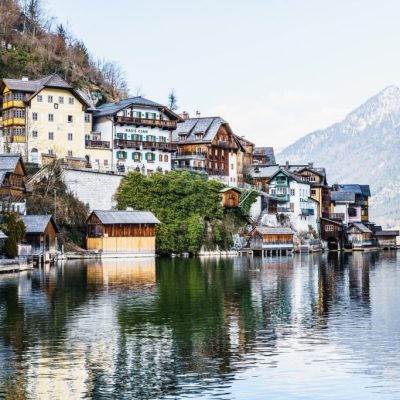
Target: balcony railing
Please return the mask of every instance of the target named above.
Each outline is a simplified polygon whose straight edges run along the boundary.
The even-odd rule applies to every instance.
[[[176,129],[177,125],[176,121],[163,120],[159,119],[153,119],[139,118],[131,117],[117,116],[116,121],[120,124],[129,124],[141,126],[148,126],[159,127],[163,129]]]
[[[280,213],[288,213],[293,212],[293,209],[289,207],[277,207],[277,212]]]
[[[310,216],[314,215],[314,209],[304,208],[301,209],[301,214],[304,216]]]
[[[238,147],[234,144],[229,142],[223,141],[218,141],[217,144],[218,147],[228,148],[229,149],[234,149]]]
[[[323,212],[322,214],[322,218],[325,218],[333,220],[342,221],[344,220],[345,216],[345,214],[343,213],[329,213]]]
[[[173,170],[182,171],[186,170],[187,171],[191,171],[201,173],[207,173],[208,175],[217,176],[227,176],[229,175],[225,170],[200,167],[176,165],[173,164],[172,167]]]
[[[157,142],[138,141],[132,140],[119,139],[115,139],[114,142],[114,146],[117,147],[123,148],[148,149],[156,149],[170,151],[176,151],[176,147],[177,147],[175,143]]]
[[[110,142],[108,141],[90,140],[86,140],[85,143],[85,147],[88,148],[95,148],[106,149],[110,149]]]
[[[207,155],[207,153],[191,152],[178,152],[180,153],[176,153],[173,155],[173,159],[206,159]]]

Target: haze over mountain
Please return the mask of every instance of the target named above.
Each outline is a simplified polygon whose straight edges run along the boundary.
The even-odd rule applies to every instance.
[[[344,120],[327,128],[313,132],[296,141],[277,155],[278,162],[303,163],[314,162],[314,166],[324,166],[327,170],[329,184],[338,183],[351,183],[370,184],[372,193],[370,219],[387,227],[400,226],[400,89],[395,86],[389,86],[346,116]]]

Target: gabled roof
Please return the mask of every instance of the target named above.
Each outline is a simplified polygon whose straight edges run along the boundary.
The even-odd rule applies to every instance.
[[[284,227],[274,227],[260,226],[256,226],[256,227],[253,232],[257,232],[263,235],[274,234],[280,234],[293,235],[294,233],[294,231],[292,229]]]
[[[52,223],[57,233],[59,232],[58,228],[52,216],[50,215],[26,215],[21,217],[22,221],[24,222],[25,228],[26,233],[33,234],[44,233],[46,228],[50,222]]]
[[[357,194],[362,195],[366,197],[370,197],[371,195],[370,189],[369,185],[349,184],[340,184],[338,185],[334,185],[334,189],[339,192],[345,192]]]
[[[269,163],[266,165],[273,165],[276,163],[274,151],[273,147],[255,147],[253,153],[254,156],[264,156],[268,158],[269,159]]]
[[[232,190],[240,194],[241,192],[241,190],[235,187],[228,187],[224,188],[219,191],[220,193],[224,193]]]
[[[310,182],[304,181],[300,178],[302,178],[301,176],[291,172],[286,169],[280,167],[276,172],[271,178],[270,181],[276,177],[279,173],[281,173],[285,174],[288,178],[293,180],[299,183],[310,185]]]
[[[331,200],[337,202],[350,203],[354,203],[355,201],[355,193],[353,192],[331,191]]]
[[[133,106],[143,107],[154,108],[158,109],[166,114],[173,120],[180,120],[179,116],[165,106],[140,96],[132,97],[133,98],[124,99],[118,102],[108,103],[102,105],[98,107],[94,115],[96,117],[100,117],[105,116],[114,115],[128,107]]]
[[[6,239],[8,237],[4,232],[0,230],[0,239]]]
[[[21,158],[20,154],[12,153],[3,153],[1,154],[0,155],[0,171],[10,172],[14,172],[16,168],[19,161],[21,161],[22,167],[25,173],[24,165]]]
[[[91,215],[95,214],[101,222],[101,223],[105,225],[112,224],[160,224],[160,221],[156,218],[152,212],[148,211],[120,211],[112,210],[108,211],[100,210],[94,210]]]
[[[177,124],[177,128],[172,132],[172,141],[179,142],[179,136],[183,134],[187,136],[185,142],[211,142],[214,138],[218,132],[223,125],[233,136],[233,133],[229,125],[223,118],[219,117],[207,117],[203,118],[190,118],[183,121]]]
[[[279,172],[279,165],[272,165],[268,166],[258,165],[253,165],[250,171],[250,175],[254,178],[269,178],[273,176],[278,170]]]
[[[343,222],[338,222],[340,221],[330,219],[328,218],[321,217],[320,220],[323,221],[330,222],[328,223],[334,224],[339,226],[343,226],[344,225]]]
[[[347,231],[348,231],[353,227],[354,227],[362,233],[371,233],[373,232],[369,229],[363,224],[359,222],[354,222],[348,226]]]
[[[383,231],[379,231],[375,232],[375,236],[380,237],[390,236],[391,237],[395,236],[399,236],[399,231],[397,230],[385,231],[381,230]]]

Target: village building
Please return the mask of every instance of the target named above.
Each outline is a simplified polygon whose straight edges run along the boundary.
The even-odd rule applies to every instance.
[[[374,236],[376,240],[377,245],[381,248],[386,249],[397,249],[397,238],[399,235],[399,231],[397,230],[384,230],[379,226],[375,226],[374,232]]]
[[[240,194],[241,193],[239,189],[233,187],[229,187],[221,190],[220,191],[222,198],[221,202],[224,208],[239,208]]]
[[[96,251],[103,257],[123,257],[146,256],[154,256],[156,251],[156,225],[161,222],[149,211],[106,211],[96,210],[91,213],[86,221],[87,231],[87,249],[91,251]]]
[[[15,212],[22,215],[26,213],[26,198],[28,191],[25,186],[26,172],[22,157],[18,154],[7,154],[0,154],[0,212]]]
[[[188,118],[178,124],[172,135],[172,140],[177,146],[177,151],[173,156],[173,161],[172,168],[176,170],[188,170],[208,174],[210,178],[218,180],[232,186],[242,186],[247,167],[249,171],[249,164],[250,154],[252,150],[252,144],[247,141],[242,144],[239,138],[235,135],[226,121],[219,117],[207,117],[205,118]]]
[[[253,143],[246,139],[242,136],[240,137],[236,135],[235,136],[238,141],[240,145],[237,158],[237,182],[238,182],[237,186],[243,187],[245,183],[251,183],[251,178],[250,173],[253,160],[254,143]]]
[[[260,255],[264,256],[275,255],[285,255],[294,250],[294,233],[292,229],[283,227],[277,227],[257,226],[251,234],[250,247],[254,255]]]
[[[337,220],[325,218],[320,218],[320,236],[322,240],[326,242],[329,250],[341,250],[344,248],[345,234],[345,227],[341,221],[342,220]]]
[[[146,176],[156,172],[166,173],[171,170],[171,157],[177,146],[171,142],[171,132],[176,129],[180,117],[166,107],[162,105],[142,97],[134,97],[112,103],[108,103],[98,107],[94,115],[94,130],[100,133],[90,139],[92,144],[94,143],[100,147],[104,142],[104,149],[111,143],[112,151],[108,160],[100,158],[100,154],[87,160],[96,169],[112,170],[122,173],[130,171],[140,172]]]
[[[58,250],[57,241],[57,235],[59,232],[58,228],[52,216],[50,215],[23,215],[21,218],[25,226],[25,238],[23,243],[24,253],[25,256],[37,256],[41,260],[45,262],[49,262],[53,260]]]
[[[293,227],[298,232],[310,232],[312,229],[315,233],[318,231],[317,220],[317,215],[318,205],[316,201],[311,198],[311,186],[309,182],[302,180],[301,176],[290,172],[285,169],[280,169],[272,176],[269,182],[268,192],[271,197],[277,201],[277,213],[285,216]]]
[[[252,179],[253,184],[257,190],[259,190],[268,193],[269,182],[273,175],[274,176],[276,172],[280,170],[280,165],[263,166],[265,165],[253,165],[250,172]]]
[[[2,111],[3,128],[5,141],[4,146],[9,148],[12,153],[20,153],[26,161],[42,165],[50,162],[56,158],[79,158],[83,160],[87,152],[85,146],[85,138],[92,133],[92,114],[93,108],[90,102],[79,92],[57,74],[53,74],[37,80],[30,80],[26,77],[19,79],[3,79],[0,85],[0,92],[3,96]]]
[[[347,227],[346,232],[346,242],[345,247],[352,248],[350,249],[356,250],[375,246],[376,244],[375,238],[373,236],[373,231],[366,226],[360,222],[353,222]]]
[[[343,223],[347,225],[357,222],[366,223],[368,224],[369,220],[369,198],[371,195],[369,185],[349,184],[342,184],[338,185],[333,185],[331,193],[331,214],[337,218],[341,218]]]
[[[253,153],[253,164],[261,165],[266,166],[276,165],[276,162],[273,147],[255,147]]]

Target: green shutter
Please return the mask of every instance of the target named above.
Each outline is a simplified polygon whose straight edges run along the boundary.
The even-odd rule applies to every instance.
[[[135,140],[135,135],[133,134],[131,134],[131,140]]]
[[[152,153],[152,159],[154,162],[156,158],[156,154],[154,153]]]
[[[137,118],[141,118],[141,112],[139,112],[141,111],[137,112]]]
[[[143,141],[143,135],[139,135],[139,140],[142,141]]]
[[[147,111],[145,114],[145,118],[148,119],[149,118],[149,114]]]
[[[149,141],[149,135],[146,135],[146,141]]]

